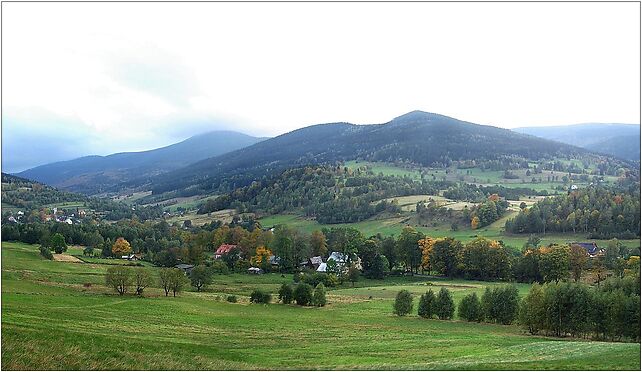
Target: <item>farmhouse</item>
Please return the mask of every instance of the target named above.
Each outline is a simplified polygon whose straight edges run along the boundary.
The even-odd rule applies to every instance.
[[[227,244],[223,244],[219,246],[219,247],[216,251],[214,257],[216,259],[220,259],[222,256],[227,254],[232,250],[238,246],[236,245]]]
[[[585,249],[588,255],[592,258],[603,255],[605,253],[604,249],[600,249],[595,242],[573,242],[575,243],[571,243],[571,245],[576,245],[581,247]]]
[[[264,273],[262,269],[255,267],[251,267],[248,269],[248,273],[250,274],[254,274],[257,275],[262,274]]]

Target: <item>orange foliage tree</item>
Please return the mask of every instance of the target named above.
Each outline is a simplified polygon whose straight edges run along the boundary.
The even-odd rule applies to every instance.
[[[122,237],[119,237],[113,245],[112,248],[112,253],[117,256],[121,256],[126,255],[130,253],[132,249],[130,243]]]

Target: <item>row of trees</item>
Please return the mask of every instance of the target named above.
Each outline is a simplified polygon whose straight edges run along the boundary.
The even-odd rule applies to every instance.
[[[601,340],[629,340],[640,342],[640,307],[639,282],[637,288],[638,294],[631,292],[627,285],[620,279],[609,279],[610,283],[599,287],[591,287],[576,283],[548,283],[542,286],[534,283],[527,296],[523,299],[519,318],[522,325],[532,334],[541,334],[559,336],[588,337]]]
[[[517,318],[519,309],[519,296],[516,286],[504,286],[491,289],[488,286],[480,300],[475,292],[465,296],[456,307],[450,291],[442,287],[436,296],[432,289],[421,295],[417,312],[418,316],[429,319],[436,317],[441,320],[449,320],[453,318],[457,307],[459,318],[468,321],[480,322],[484,321],[503,324],[511,324]],[[409,291],[403,290],[397,293],[393,307],[393,311],[396,315],[403,316],[411,313],[413,308],[413,296]]]

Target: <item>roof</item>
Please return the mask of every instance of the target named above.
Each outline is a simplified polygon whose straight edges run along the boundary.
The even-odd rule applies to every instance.
[[[186,264],[179,264],[175,265],[175,267],[181,269],[185,270],[186,269],[190,269],[194,267],[194,265]]]
[[[314,265],[323,263],[322,258],[321,256],[316,256],[309,259],[310,263]]]
[[[585,249],[588,253],[592,255],[598,252],[599,248],[595,242],[576,242],[571,244],[576,245],[577,245]]]
[[[280,257],[277,257],[273,255],[269,257],[269,263],[273,265],[279,265],[281,260]]]
[[[215,253],[218,255],[226,254],[230,252],[232,249],[236,248],[236,245],[227,244],[223,244],[219,246]]]
[[[325,263],[321,263],[317,269],[316,271],[319,272],[326,272],[327,268],[327,264]]]
[[[328,260],[333,259],[335,262],[339,263],[343,263],[347,261],[346,260],[347,256],[339,252],[332,252],[330,256],[329,255]]]

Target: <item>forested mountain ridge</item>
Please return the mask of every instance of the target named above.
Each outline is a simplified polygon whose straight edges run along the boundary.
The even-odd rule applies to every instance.
[[[414,111],[398,117],[385,124],[359,125],[344,123],[319,124],[299,129],[236,151],[201,161],[153,180],[152,189],[155,194],[178,190],[184,195],[210,192],[217,189],[227,191],[244,186],[266,174],[294,167],[316,164],[331,164],[354,159],[390,162],[406,162],[428,167],[439,167],[450,166],[453,162],[467,160],[480,162],[501,160],[514,161],[579,155],[589,153],[584,149],[514,132],[510,130],[470,123],[438,114]]]
[[[577,146],[588,149],[592,151],[612,155],[623,159],[636,161],[640,161],[640,126],[635,124],[619,124],[611,123],[607,124],[593,123],[580,124],[561,126],[535,127],[523,127],[513,129],[514,131]]]
[[[106,156],[87,156],[72,160],[53,163],[40,166],[18,173],[17,175],[60,188],[87,194],[94,194],[106,191],[137,178],[153,176],[177,169],[206,158],[215,156],[253,144],[264,139],[230,131],[214,131],[191,137],[181,142],[164,147],[147,151],[118,153]]]

